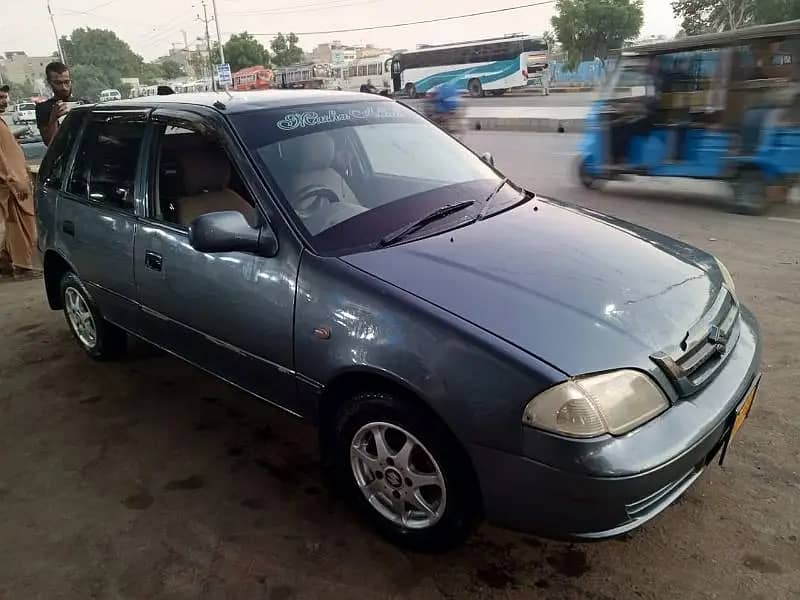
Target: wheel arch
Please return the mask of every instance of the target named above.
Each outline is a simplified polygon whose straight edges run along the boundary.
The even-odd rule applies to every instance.
[[[51,309],[58,310],[63,308],[60,289],[61,281],[65,273],[69,272],[73,272],[77,273],[70,263],[58,251],[50,249],[45,252],[43,259],[43,265],[45,289],[48,303]]]
[[[481,504],[480,508],[482,512],[482,492],[475,467],[467,449],[446,421],[435,409],[420,390],[402,378],[393,373],[365,366],[360,366],[345,370],[335,375],[320,393],[316,412],[320,447],[323,461],[327,462],[329,451],[332,446],[334,425],[337,413],[357,393],[366,391],[392,393],[408,401],[437,421],[450,437],[454,445],[458,449],[471,477],[471,483],[476,491],[476,501]]]

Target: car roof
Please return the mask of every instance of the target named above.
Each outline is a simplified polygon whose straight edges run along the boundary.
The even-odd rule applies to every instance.
[[[616,51],[625,56],[649,55],[709,48],[742,45],[755,40],[763,39],[800,36],[800,20],[794,20],[785,22],[749,27],[731,31],[689,36],[670,41],[623,48]]]
[[[382,96],[361,93],[320,90],[289,90],[277,89],[275,90],[247,91],[241,92],[232,91],[184,93],[155,96],[147,96],[131,99],[111,102],[103,105],[103,110],[118,108],[127,108],[156,107],[175,105],[191,105],[208,107],[229,113],[243,112],[268,108],[286,108],[314,104],[325,104],[362,101],[392,101]]]

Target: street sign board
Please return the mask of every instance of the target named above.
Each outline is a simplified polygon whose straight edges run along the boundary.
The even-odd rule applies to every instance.
[[[226,63],[222,64],[217,64],[216,66],[217,76],[218,80],[221,85],[232,85],[232,75],[230,65]]]

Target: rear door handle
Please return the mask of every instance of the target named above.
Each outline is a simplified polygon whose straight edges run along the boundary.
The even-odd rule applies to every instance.
[[[163,260],[161,255],[151,251],[145,251],[145,266],[150,269],[156,271],[161,271],[162,269]]]
[[[75,227],[72,221],[67,220],[62,222],[62,231],[66,234],[71,236],[75,236]]]

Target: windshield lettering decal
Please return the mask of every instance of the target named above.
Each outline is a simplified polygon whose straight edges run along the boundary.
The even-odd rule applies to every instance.
[[[313,111],[293,112],[287,114],[275,124],[280,130],[289,131],[302,128],[313,127],[343,121],[374,119],[394,119],[404,117],[401,113],[393,109],[377,109],[368,107],[364,109],[353,109],[346,111],[331,109],[319,112]]]

